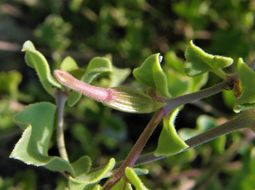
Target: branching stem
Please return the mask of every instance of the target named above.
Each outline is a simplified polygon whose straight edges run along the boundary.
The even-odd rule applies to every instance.
[[[230,87],[234,81],[234,79],[232,78],[228,78],[222,82],[215,85],[215,86],[193,93],[181,96],[167,100],[167,105],[163,108],[154,114],[150,121],[131,150],[125,160],[121,163],[120,167],[116,170],[112,177],[105,184],[103,188],[105,190],[109,190],[124,174],[126,166],[127,167],[131,167],[135,164],[141,153],[144,147],[149,139],[151,135],[158,125],[163,117],[166,116],[179,106],[199,100],[207,97],[211,96],[220,92],[224,89]],[[192,140],[190,143],[193,144]]]
[[[211,129],[203,133],[189,139],[184,142],[189,146],[187,149],[183,149],[181,152],[175,153],[174,154],[168,156],[173,156],[180,153],[184,152],[192,148],[193,148],[210,141],[220,136],[225,135],[244,128],[250,128],[255,131],[255,121],[254,114],[255,116],[255,111],[253,108],[252,110],[248,110],[241,113],[238,116],[231,120],[217,127]],[[153,153],[147,153],[140,157],[137,162],[138,165],[141,165],[160,160],[166,158],[163,156],[156,157]]]

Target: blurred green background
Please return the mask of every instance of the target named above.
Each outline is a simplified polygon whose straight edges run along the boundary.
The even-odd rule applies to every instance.
[[[91,1],[87,0],[0,0],[0,158],[0,190],[64,189],[66,182],[60,174],[50,172],[42,168],[36,168],[8,158],[9,154],[22,132],[14,123],[12,119],[13,115],[23,109],[25,105],[40,101],[54,101],[41,87],[35,72],[30,68],[26,66],[21,48],[24,41],[31,40],[36,46],[47,58],[53,69],[68,55],[72,56],[81,67],[85,67],[89,60],[95,56],[106,56],[111,57],[113,64],[121,68],[133,68],[141,64],[146,57],[153,53],[159,52],[163,54],[165,64],[174,61],[183,59],[186,45],[189,40],[194,39],[197,45],[214,54],[221,54],[235,58],[242,57],[248,62],[252,62],[255,57],[255,31],[254,22],[255,0],[202,0],[169,0],[148,1],[142,0],[111,0],[105,1],[95,0]],[[186,153],[143,166],[151,171],[149,175],[143,177],[144,183],[153,190],[167,189],[180,190],[196,189],[219,190],[223,189],[236,190],[255,190],[255,161],[254,136],[249,130],[227,136],[219,138]],[[149,120],[150,115],[139,115],[127,114],[113,111],[87,99],[83,98],[75,108],[66,108],[66,137],[67,147],[71,161],[86,153],[93,158],[96,165],[103,163],[112,156],[122,160]],[[230,95],[225,92],[224,96],[218,95],[193,105],[187,105],[178,116],[176,123],[177,128],[182,133],[196,133],[222,123],[233,114],[231,107]],[[155,149],[160,129],[153,136],[147,146],[145,152]],[[54,155],[58,154],[54,140],[49,154]],[[214,84],[218,80],[211,76],[207,85]],[[125,83],[127,84],[133,80],[131,75]]]

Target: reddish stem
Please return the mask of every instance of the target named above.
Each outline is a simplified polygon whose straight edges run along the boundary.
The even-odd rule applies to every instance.
[[[138,139],[135,144],[130,151],[128,155],[121,165],[116,171],[111,178],[107,181],[103,187],[103,190],[110,190],[113,185],[124,175],[125,169],[127,167],[131,167],[135,164],[141,153],[141,152],[149,139],[153,132],[156,128],[162,119],[162,118],[165,114],[165,111],[162,109],[160,110],[154,114],[150,121],[147,125],[143,132]]]

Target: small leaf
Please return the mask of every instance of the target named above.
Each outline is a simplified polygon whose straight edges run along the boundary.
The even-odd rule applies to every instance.
[[[125,174],[129,182],[134,186],[136,190],[148,190],[147,186],[146,188],[145,186],[139,178],[136,173],[132,168],[127,167],[125,170]]]
[[[75,172],[75,176],[77,177],[88,173],[90,170],[92,165],[92,161],[91,161],[90,157],[86,156],[83,156],[79,158],[79,159],[72,163],[72,166]]]
[[[175,53],[171,51],[170,51],[166,53],[165,57],[165,61],[166,65],[164,68],[167,78],[169,92],[171,92],[171,95],[174,97],[185,94],[193,92],[199,90],[207,81],[207,73],[193,77],[187,76],[187,75],[184,71],[184,65],[185,67],[184,60],[183,60],[177,57]]]
[[[131,72],[129,68],[123,68],[125,69],[121,68],[122,69],[112,66],[112,70],[110,76],[110,83],[109,87],[114,87],[118,86],[127,78],[130,73]]]
[[[61,62],[60,67],[60,69],[65,71],[70,72],[78,69],[79,68],[76,62],[72,57],[68,56]]]
[[[115,164],[115,159],[113,158],[111,158],[107,164],[101,169],[97,171],[89,173],[89,174],[81,176],[74,178],[71,177],[69,178],[73,183],[82,184],[85,186],[90,184],[94,184],[99,182],[101,180],[105,178],[109,177],[111,170],[114,168]]]
[[[18,85],[20,84],[22,77],[20,73],[18,71],[12,70],[13,71],[5,72],[0,72],[0,92],[1,94],[5,93],[13,98],[17,97],[18,93]]]
[[[25,60],[28,66],[34,68],[38,76],[40,81],[44,88],[48,93],[52,95],[54,87],[58,88],[62,88],[60,84],[56,82],[56,80],[52,77],[48,62],[47,61],[45,57],[40,52],[36,50],[32,42],[30,41],[26,41],[23,46],[22,51],[26,52],[25,53]]]
[[[124,179],[123,178],[119,180],[111,189],[112,190],[133,190],[133,189],[130,183],[129,183]]]
[[[195,76],[209,71],[214,73],[220,77],[225,79],[225,75],[226,75],[222,69],[229,66],[233,63],[233,59],[229,57],[227,57],[216,55],[209,54],[194,44],[191,40],[185,52],[185,56],[187,61],[185,66],[185,70],[187,74],[191,76]]]
[[[163,128],[160,134],[160,135],[157,147],[154,153],[157,156],[166,156],[177,153],[183,150],[184,149],[188,148],[188,145],[180,138],[175,129],[174,122],[179,110],[177,108],[175,111],[168,116],[168,118],[164,118],[163,121]]]
[[[166,75],[162,69],[160,64],[160,60],[161,58],[159,53],[149,56],[146,60],[145,60],[141,66],[133,70],[133,74],[136,79],[143,84],[144,84],[152,88],[161,95],[166,97],[170,97],[170,95],[168,91],[167,79]]]
[[[81,78],[81,81],[85,82],[90,84],[91,83],[100,76],[107,73],[111,72],[112,68],[112,65],[109,59],[104,57],[94,57],[89,63],[87,67],[85,72]],[[82,95],[80,93],[76,92],[71,92],[68,98],[68,105],[70,106],[74,106],[80,99]]]
[[[244,62],[240,57],[237,64],[237,72],[238,72],[241,84],[241,94],[239,100],[238,98],[234,109],[234,111],[239,112],[239,111],[251,108],[254,108],[255,104],[255,87],[254,89],[255,83],[255,79],[254,81],[255,76],[255,72],[246,64]]]

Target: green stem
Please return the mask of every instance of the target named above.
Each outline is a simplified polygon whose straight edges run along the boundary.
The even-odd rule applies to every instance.
[[[250,128],[255,131],[255,119],[254,117],[255,113],[255,109],[251,109],[253,110],[248,110],[241,113],[238,116],[231,120],[217,127],[211,129],[203,133],[189,139],[184,142],[189,146],[187,149],[183,149],[181,152],[175,153],[174,154],[168,156],[173,156],[180,153],[184,152],[192,148],[193,148],[210,141],[222,135],[225,135],[244,128]],[[138,165],[142,165],[159,160],[166,158],[162,156],[157,157],[152,154],[154,153],[149,153],[142,155],[138,160]]]
[[[66,149],[64,137],[64,111],[65,105],[67,98],[66,94],[63,92],[59,90],[56,93],[56,99],[57,111],[56,128],[56,134],[58,150],[60,155],[63,159],[68,161],[68,155]]]

